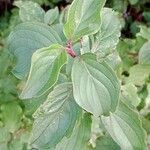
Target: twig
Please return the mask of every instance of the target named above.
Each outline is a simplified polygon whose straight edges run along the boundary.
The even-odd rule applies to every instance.
[[[68,42],[66,46],[66,50],[69,55],[74,58],[76,57],[76,54],[74,50],[73,49],[72,43],[70,42]]]

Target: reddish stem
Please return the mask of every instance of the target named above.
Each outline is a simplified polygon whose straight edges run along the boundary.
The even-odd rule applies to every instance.
[[[74,50],[73,49],[72,43],[70,42],[68,42],[66,46],[66,50],[69,55],[74,58],[76,57],[76,54]]]

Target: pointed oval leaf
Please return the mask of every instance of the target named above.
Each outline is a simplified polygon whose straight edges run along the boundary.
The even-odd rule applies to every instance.
[[[114,11],[112,9],[108,8],[103,8],[102,11],[102,24],[100,30],[96,35],[96,40],[93,46],[92,51],[93,52],[99,51],[103,51],[103,52],[107,53],[106,51],[114,49],[119,41],[121,26],[120,21],[118,17]]]
[[[107,114],[111,111],[115,111],[117,106],[118,102],[120,87],[118,80],[115,74],[111,68],[104,62],[99,63],[98,61],[97,63],[96,56],[93,54],[86,54],[81,56],[81,58],[76,58],[76,59],[73,65],[72,73],[73,91],[74,97],[76,101],[82,108],[96,116],[105,115],[109,115]]]
[[[24,22],[31,21],[44,22],[44,17],[45,13],[44,11],[40,6],[40,5],[31,1],[15,1],[15,5],[20,8],[19,13],[20,19]]]
[[[136,149],[142,150],[146,150],[145,135],[145,133],[141,125],[141,121],[139,119],[138,114],[133,111],[129,108],[122,102],[121,102],[119,106],[117,111],[113,114],[113,112],[110,116],[106,117],[102,116],[102,121],[105,127],[111,136],[121,148],[121,149],[126,150],[138,150]]]
[[[31,62],[31,57],[32,55],[36,50],[41,48],[50,46],[51,44],[55,44],[57,43],[62,44],[62,40],[59,36],[57,32],[52,28],[41,23],[35,23],[27,22],[29,23],[24,23],[20,24],[13,30],[9,36],[8,41],[8,46],[10,51],[17,59],[17,64],[13,71],[14,74],[20,79],[24,77],[28,74],[30,68]]]
[[[150,42],[146,42],[142,47],[139,52],[139,62],[140,64],[149,65],[150,63]]]
[[[49,47],[40,49],[35,52],[32,57],[31,67],[28,79],[26,84],[20,96],[23,99],[28,99],[33,97],[37,97],[43,94],[47,91],[54,85],[57,80],[61,67],[65,64],[67,60],[67,56],[65,52],[63,47],[59,45],[52,45]]]
[[[50,149],[56,146],[64,136],[70,136],[70,134],[71,134],[77,119],[78,118],[80,113],[81,113],[81,109],[77,105],[73,99],[72,94],[72,84],[70,83],[62,83],[64,84],[57,85],[54,89],[49,95],[47,99],[41,107],[39,107],[39,108],[34,115],[35,119],[34,125],[33,126],[32,135],[30,140],[30,144],[32,148],[41,149]]]
[[[49,25],[51,25],[57,20],[59,16],[59,11],[57,6],[56,8],[52,9],[51,9],[48,11],[46,13],[44,17],[44,22]]]
[[[91,131],[91,118],[89,114],[84,114],[83,118],[79,121],[77,123],[70,138],[65,138],[56,146],[55,150],[88,150],[88,143],[90,139]]]
[[[105,3],[105,0],[74,0],[71,5],[69,9],[67,21],[64,27],[64,32],[67,38],[72,41],[76,41],[80,39],[82,36],[87,35],[93,34],[97,32],[100,28],[101,23],[101,19],[100,14],[101,10]]]

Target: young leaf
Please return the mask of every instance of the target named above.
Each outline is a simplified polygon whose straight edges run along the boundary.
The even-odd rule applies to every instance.
[[[45,13],[44,11],[40,6],[40,5],[31,1],[15,1],[15,5],[20,8],[19,13],[20,18],[23,22],[32,21],[40,22],[44,22],[44,17]]]
[[[44,17],[44,22],[49,25],[51,25],[56,21],[59,16],[59,11],[57,6],[56,8],[52,9],[51,9],[48,11],[46,13]]]
[[[118,143],[121,148],[122,149],[129,150],[138,150],[136,149],[142,150],[146,150],[145,137],[145,133],[141,125],[141,121],[139,119],[138,114],[133,111],[126,106],[123,102],[120,102],[119,106],[116,112],[111,114],[107,117],[102,116],[102,121],[105,127],[109,133],[116,143]]]
[[[88,143],[90,139],[91,129],[91,118],[89,114],[84,114],[84,115],[81,121],[77,122],[77,123],[70,138],[65,138],[57,145],[55,150],[88,150]]]
[[[102,11],[102,24],[100,30],[96,35],[96,40],[93,46],[92,51],[93,52],[99,51],[103,51],[103,52],[107,53],[108,49],[109,51],[113,49],[114,49],[119,41],[120,33],[121,26],[120,21],[118,17],[112,9],[108,8],[103,8]]]
[[[142,47],[139,52],[139,63],[142,64],[149,65],[150,63],[150,41],[148,42],[146,42]]]
[[[34,116],[36,117],[33,127],[32,134],[30,142],[32,148],[43,149],[49,149],[55,147],[61,139],[65,136],[69,136],[73,129],[77,119],[78,118],[80,113],[80,109],[75,102],[72,96],[72,84],[68,83],[64,83],[56,86],[52,92],[49,95],[47,99],[44,103],[37,111]]]
[[[101,10],[104,5],[106,0],[74,0],[71,5],[69,9],[67,21],[64,27],[64,32],[67,38],[72,41],[76,41],[78,40],[85,35],[88,35],[93,34],[99,31],[101,23],[101,18],[100,14]]]
[[[55,44],[56,45],[52,45],[49,47],[40,49],[35,52],[32,57],[31,67],[28,79],[26,84],[20,96],[23,99],[28,99],[33,97],[37,97],[41,95],[47,91],[54,85],[57,80],[61,67],[65,64],[67,60],[67,56],[65,52],[63,47],[59,45]]]
[[[26,76],[27,75],[30,68],[31,62],[31,57],[32,55],[36,50],[41,48],[50,46],[51,44],[55,44],[57,43],[62,44],[62,40],[59,36],[57,32],[52,28],[41,23],[35,23],[27,22],[29,23],[24,23],[20,24],[13,30],[9,36],[8,41],[8,45],[10,52],[14,54],[17,58],[17,64],[13,71],[13,72],[18,78],[22,78]]]
[[[85,54],[80,57],[82,58],[76,58],[73,65],[72,72],[73,91],[74,97],[76,101],[82,108],[96,116],[103,115],[108,115],[110,111],[115,111],[118,103],[120,88],[119,82],[114,72],[113,71],[105,62],[101,62],[101,63],[97,62],[96,57],[94,54]]]

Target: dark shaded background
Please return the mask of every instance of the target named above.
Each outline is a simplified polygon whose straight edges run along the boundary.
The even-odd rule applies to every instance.
[[[124,29],[122,29],[122,36],[125,37],[130,38],[134,37],[135,33],[139,31],[137,27],[136,29],[136,24],[139,22],[144,22],[142,23],[146,24],[150,21],[147,19],[150,19],[150,14],[149,15],[148,17],[147,12],[149,12],[150,13],[150,0],[139,0],[139,2],[135,5],[130,4],[130,2],[126,4],[125,5],[123,9],[120,6],[116,7],[115,0],[107,0],[106,6],[109,7],[116,9],[116,10],[121,12],[126,22]],[[48,2],[47,4],[43,3],[42,2],[42,6],[45,11],[53,7],[58,6],[58,7],[60,10],[64,7],[70,3],[71,3],[72,0],[47,0]],[[0,0],[0,16],[1,16],[5,15],[6,11],[8,14],[8,12],[11,13],[11,11],[14,7],[13,4],[14,0]],[[121,3],[124,3],[124,0],[120,0]],[[134,28],[134,31],[130,31],[133,30],[130,28]],[[133,24],[135,21],[135,26],[133,26]],[[145,14],[146,11],[146,16]]]

